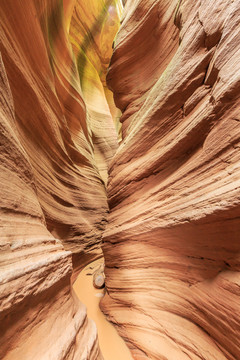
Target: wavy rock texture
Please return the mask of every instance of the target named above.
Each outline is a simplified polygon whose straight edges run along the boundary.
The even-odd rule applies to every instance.
[[[111,164],[108,189],[110,210],[109,222],[104,237],[104,252],[106,264],[106,284],[109,292],[103,299],[102,308],[128,342],[135,359],[156,359],[181,360],[190,359],[219,360],[240,359],[240,241],[240,162],[239,147],[240,125],[239,109],[240,103],[240,68],[239,64],[240,46],[240,5],[238,1],[218,0],[213,3],[206,1],[135,0],[127,2],[123,21],[117,38],[107,82],[113,90],[116,103],[122,111],[123,133],[124,138]]]
[[[112,94],[108,89],[106,85],[106,75],[112,52],[112,45],[113,39],[120,25],[119,18],[122,12],[121,2],[110,0],[99,1],[91,0],[86,4],[84,1],[78,1],[74,9],[70,29],[70,38],[76,58],[84,100],[87,106],[87,112],[89,128],[89,134],[93,142],[95,159],[100,173],[106,184],[108,176],[108,165],[118,146],[116,132],[112,122],[114,117],[117,131],[119,127],[119,112],[114,104]]]
[[[98,152],[106,167],[117,146],[117,140],[114,136],[114,126],[110,124],[110,114],[109,109],[105,109],[105,113],[96,114],[94,124],[91,124],[89,112],[83,100],[76,63],[65,27],[63,9],[57,0],[42,3],[31,1],[27,9],[18,1],[1,1],[1,47],[2,55],[13,96],[16,116],[16,124],[22,144],[30,159],[39,201],[44,213],[48,229],[54,236],[63,240],[65,248],[77,254],[92,251],[99,253],[99,245],[107,211],[107,206],[105,189],[94,154],[95,148],[93,142],[97,135],[97,130],[93,133],[91,127],[96,128],[99,121],[100,127],[100,132],[104,130],[103,119],[106,114],[106,131],[112,135],[105,139]],[[97,91],[91,82],[92,96],[96,102],[106,102],[105,98],[101,99],[102,94],[95,95]],[[68,6],[73,5],[68,2],[64,9],[67,15]],[[115,27],[111,33],[112,39],[116,31]],[[116,24],[119,19],[115,13]],[[107,11],[102,0],[102,7]],[[80,0],[75,7],[80,6]],[[88,26],[84,29],[87,33]]]
[[[29,158],[20,142],[14,112],[13,100],[6,73],[1,58],[0,67],[0,95],[1,173],[1,237],[0,248],[1,252],[0,265],[0,319],[1,323],[0,336],[0,359],[85,359],[87,354],[90,359],[101,359],[97,343],[97,336],[95,324],[87,319],[85,307],[77,300],[72,297],[69,284],[72,268],[71,252],[64,250],[60,241],[56,239],[47,231],[43,213],[36,195],[36,188],[32,169]]]
[[[75,266],[83,266],[87,259],[97,257],[101,252],[99,245],[106,220],[108,209],[104,180],[101,175],[117,147],[117,137],[110,119],[110,111],[103,93],[96,93],[95,84],[91,84],[92,96],[89,89],[88,99],[94,98],[96,102],[104,103],[105,107],[93,118],[89,115],[92,111],[85,102],[75,58],[69,38],[68,32],[71,27],[71,14],[83,1],[64,1],[64,9],[60,0],[36,1],[2,0],[0,4],[0,133],[1,183],[0,298],[0,334],[0,358],[6,360],[29,359],[101,359],[97,341],[96,327],[92,321],[87,319],[85,307],[71,294],[70,279],[72,272],[72,252]],[[99,147],[96,143],[98,120],[101,125],[100,133],[105,126],[111,136],[106,136]],[[119,16],[116,10],[112,18],[113,25],[106,40],[114,38]],[[102,11],[107,14],[108,8],[102,0]],[[114,10],[119,2],[112,1]],[[85,30],[91,33],[87,24]],[[110,59],[110,52],[104,59]],[[103,30],[99,21],[99,31]],[[102,123],[106,115],[106,125]],[[89,12],[98,10],[88,8]],[[95,156],[96,147],[99,155]]]

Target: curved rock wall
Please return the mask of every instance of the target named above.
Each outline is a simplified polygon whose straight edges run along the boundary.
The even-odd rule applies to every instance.
[[[154,359],[183,360],[188,359],[223,360],[240,358],[240,290],[240,161],[239,148],[240,126],[239,108],[240,102],[240,34],[239,30],[240,6],[238,1],[218,0],[213,3],[206,1],[135,0],[126,2],[125,13],[116,44],[108,76],[109,86],[113,89],[116,102],[123,112],[122,118],[124,138],[111,164],[108,188],[110,210],[109,221],[104,237],[104,252],[106,264],[106,284],[109,291],[102,301],[102,308],[128,342],[135,359]]]
[[[110,159],[117,147],[117,138],[106,100],[103,92],[96,96],[95,84],[91,84],[92,93],[87,96],[105,104],[104,111],[100,110],[95,116],[93,125],[80,83],[77,64],[69,37],[71,18],[75,6],[79,6],[85,1],[64,1],[64,8],[61,0],[36,1],[2,0],[0,4],[0,123],[1,193],[0,288],[0,358],[5,360],[28,359],[44,360],[51,359],[101,359],[97,341],[96,327],[92,321],[87,319],[85,307],[71,294],[70,279],[72,272],[72,252],[75,266],[83,266],[87,259],[99,256],[101,252],[99,245],[106,220],[108,209],[104,180],[100,171],[105,165],[104,172]],[[106,136],[98,151],[101,163],[95,155],[95,141],[98,121],[102,132],[104,127],[112,136]],[[119,15],[116,11],[112,19],[113,25],[109,32],[107,41],[115,36],[116,27],[119,22]],[[92,30],[86,25],[85,31],[89,34]],[[113,9],[119,2],[113,1]],[[110,52],[104,59],[110,59]]]
[[[108,188],[110,210],[109,221],[104,238],[107,293],[102,303],[103,310],[117,326],[120,333],[128,342],[135,359],[175,359],[235,360],[240,357],[239,285],[240,251],[240,199],[239,112],[240,70],[239,63],[240,43],[239,32],[240,6],[236,0],[216,0],[214,6],[207,0],[137,0],[127,1],[119,35],[114,38],[121,11],[121,1],[44,0],[40,1],[1,0],[0,9],[0,156],[1,160],[0,321],[0,358],[6,360],[27,359],[101,359],[95,326],[86,316],[86,311],[71,292],[72,254],[75,269],[101,253],[99,246],[108,210],[105,187],[108,165],[118,146],[111,115],[115,118],[118,131],[118,113],[105,83],[107,67],[111,54],[111,44],[114,39],[115,49],[107,78],[117,105],[122,112],[123,140],[111,164]]]
[[[116,150],[117,146],[116,135],[108,107],[103,93],[97,93],[98,79],[94,82],[86,81],[92,87],[88,97],[93,101],[105,104],[105,112],[95,114],[94,122],[90,117],[91,109],[86,108],[79,82],[79,78],[75,59],[67,34],[66,26],[69,7],[73,6],[73,2],[66,2],[63,10],[60,1],[54,0],[46,2],[30,1],[26,9],[20,1],[2,1],[0,9],[1,13],[1,51],[14,101],[17,128],[21,142],[30,159],[39,201],[45,217],[48,228],[54,236],[63,240],[65,247],[75,253],[88,252],[94,250],[99,254],[99,243],[104,226],[107,209],[105,187],[98,166],[103,167],[106,182],[106,170],[109,160]],[[99,160],[94,156],[95,148],[94,141],[105,129],[107,134],[98,150]],[[116,12],[112,21],[114,25],[109,31],[107,41],[115,36],[118,19]],[[104,60],[109,62],[111,54],[109,48]],[[97,9],[88,9],[88,13],[93,12],[97,13]],[[84,30],[86,33],[91,24],[87,24]],[[81,34],[79,34],[79,43],[81,49]],[[107,13],[102,1],[105,17]],[[75,8],[80,5],[82,1],[78,1]],[[102,25],[98,23],[99,33]],[[93,133],[92,127],[96,128]]]
[[[94,155],[100,174],[106,184],[108,176],[108,165],[118,146],[116,131],[113,125],[113,118],[115,121],[118,130],[119,118],[117,109],[114,104],[112,94],[108,89],[106,85],[106,75],[112,52],[112,45],[113,39],[120,25],[119,18],[122,12],[121,2],[114,0],[103,0],[97,1],[93,0],[89,0],[87,4],[83,1],[77,1],[76,5],[73,12],[70,29],[70,38],[75,55],[84,99],[87,107],[87,119],[89,135],[93,143]]]
[[[84,359],[87,353],[89,359],[100,359],[95,325],[87,319],[85,307],[71,295],[70,286],[70,278],[72,270],[71,252],[64,250],[60,241],[55,239],[47,230],[43,213],[38,200],[33,170],[28,156],[21,143],[16,125],[12,93],[10,89],[2,59],[0,57],[0,119],[1,169],[0,173],[1,181],[1,199],[0,286],[0,358],[8,360],[23,359]]]

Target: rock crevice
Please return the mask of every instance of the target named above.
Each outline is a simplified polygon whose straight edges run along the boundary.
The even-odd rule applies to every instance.
[[[240,358],[239,284],[240,280],[240,159],[239,155],[240,125],[240,69],[239,65],[240,43],[240,6],[238,1],[216,0],[214,4],[205,0],[131,0],[123,3],[119,0],[46,0],[40,1],[0,0],[0,171],[1,184],[0,295],[0,359],[48,360],[102,359],[98,344],[96,325],[87,317],[86,308],[77,298],[70,283],[87,263],[102,256],[101,242],[105,259],[106,293],[101,302],[102,309],[129,346],[134,359],[200,360],[235,360]]]

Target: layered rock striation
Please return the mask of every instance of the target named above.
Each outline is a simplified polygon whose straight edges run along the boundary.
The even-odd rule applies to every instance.
[[[0,264],[0,355],[1,359],[86,359],[101,359],[97,342],[97,334],[95,324],[87,319],[85,307],[78,300],[72,296],[70,286],[70,278],[72,271],[72,257],[70,251],[65,251],[61,242],[53,237],[46,228],[45,218],[38,200],[33,170],[29,158],[20,141],[15,119],[13,100],[2,59],[0,63],[0,101],[1,179],[1,236],[0,249],[1,253]]]
[[[240,10],[239,2],[227,0],[207,1],[136,0],[127,2],[121,27],[117,37],[108,77],[109,86],[113,90],[116,103],[122,111],[123,140],[111,164],[108,188],[110,213],[103,246],[106,266],[105,270],[107,293],[102,302],[102,308],[110,320],[116,324],[121,335],[127,340],[135,359],[174,359],[235,360],[240,357],[240,291],[240,161],[239,148],[240,126],[239,108],[240,102],[240,34],[239,30]]]
[[[63,240],[67,249],[75,253],[87,252],[95,249],[97,253],[107,211],[107,206],[104,181],[99,171],[97,160],[93,153],[98,152],[100,158],[106,169],[109,160],[117,148],[117,140],[114,126],[110,121],[110,112],[103,93],[97,93],[96,86],[100,80],[96,79],[95,84],[91,83],[92,95],[89,90],[89,97],[100,103],[105,102],[105,113],[98,113],[95,117],[95,124],[88,114],[92,111],[86,105],[80,84],[77,62],[74,55],[67,31],[68,15],[68,7],[74,4],[76,9],[82,2],[66,2],[64,9],[59,1],[51,1],[46,3],[30,2],[26,10],[20,2],[4,1],[1,4],[1,51],[11,89],[13,95],[16,118],[16,126],[24,148],[30,159],[39,201],[43,210],[48,229],[54,236]],[[92,128],[98,125],[101,132],[106,126],[106,132],[111,135],[104,139],[100,149],[95,149],[94,140],[97,136],[97,129],[93,132]],[[115,13],[113,29],[109,29],[109,38],[114,37],[119,15]],[[106,17],[107,9],[102,0],[102,8]],[[105,61],[109,61],[111,53],[105,55]],[[83,47],[79,34],[79,50]],[[98,23],[98,31],[101,32],[101,23]],[[107,121],[104,126],[104,115]],[[89,24],[85,28],[86,33],[88,28]]]
[[[87,121],[89,125],[88,129],[89,135],[92,140],[94,152],[94,157],[100,174],[106,185],[108,176],[108,165],[118,146],[116,131],[119,127],[119,110],[115,107],[112,94],[106,86],[106,75],[112,52],[112,42],[120,24],[120,18],[122,11],[121,1],[105,0],[100,1],[90,0],[87,4],[83,1],[78,1],[75,5],[71,21],[70,30],[70,39],[75,56],[84,100],[87,108]],[[114,119],[115,127],[113,124]]]
[[[103,244],[107,292],[101,306],[128,344],[135,359],[203,360],[235,360],[240,358],[240,290],[240,164],[239,145],[240,123],[239,111],[240,99],[239,34],[240,4],[232,0],[216,0],[214,4],[205,0],[127,0],[119,34],[115,39],[123,4],[117,0],[47,0],[40,1],[0,0],[0,155],[1,162],[0,317],[0,358],[6,360],[55,359],[102,360],[98,345],[96,327],[86,316],[86,309],[76,298],[70,287],[70,276],[87,262],[101,255],[100,245],[109,207],[110,211]],[[122,141],[118,149],[118,141],[121,137],[119,115],[106,84],[106,73],[112,50],[112,41],[115,47],[107,79],[108,86],[113,90],[115,103],[121,111]],[[105,186],[108,180],[108,204]]]
[[[0,6],[0,116],[1,202],[0,225],[1,229],[0,250],[0,358],[8,360],[27,359],[101,359],[97,338],[96,325],[86,317],[86,309],[72,294],[70,283],[72,272],[72,256],[75,271],[89,260],[101,256],[100,244],[108,210],[105,186],[107,164],[117,148],[117,137],[103,90],[98,93],[94,84],[89,85],[88,104],[85,98],[69,33],[74,25],[70,20],[77,7],[88,7],[84,1],[61,1],[57,0],[41,1],[30,0],[26,2],[11,0],[2,0]],[[111,20],[113,24],[108,30],[107,42],[114,38],[119,21],[119,12],[115,11]],[[92,121],[89,104],[91,97],[98,103],[104,103],[104,112],[101,108]],[[108,134],[102,141],[101,146],[96,145],[98,121],[101,133],[105,127]],[[105,1],[101,1],[101,9],[107,18],[108,9]],[[84,30],[90,37],[91,31],[88,23]],[[108,49],[104,59],[109,62],[111,54]],[[93,11],[97,14],[98,9],[89,8],[86,17]],[[118,1],[111,1],[113,10],[118,6]],[[98,22],[98,32],[103,31],[103,24]],[[101,78],[96,78],[96,84],[101,83]],[[90,43],[94,44],[94,33]],[[79,38],[79,48],[83,47]]]

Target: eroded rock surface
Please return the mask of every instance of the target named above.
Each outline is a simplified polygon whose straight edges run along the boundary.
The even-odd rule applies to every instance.
[[[95,115],[94,122],[90,116],[92,109],[86,105],[80,82],[77,66],[77,61],[74,56],[66,26],[69,7],[74,5],[74,15],[78,7],[86,7],[86,3],[79,1],[66,2],[64,9],[58,0],[40,3],[32,0],[28,4],[27,9],[18,1],[2,1],[0,9],[1,21],[1,51],[14,101],[17,128],[21,142],[30,159],[39,201],[44,214],[49,231],[57,238],[61,238],[67,250],[71,250],[75,254],[93,252],[99,253],[99,244],[106,219],[107,206],[104,180],[99,171],[98,164],[105,172],[109,160],[116,150],[117,146],[117,139],[114,135],[114,125],[110,123],[110,113],[104,94],[97,92],[97,87],[101,86],[98,74],[102,69],[95,69],[95,82],[87,78],[88,70],[85,76],[85,86],[93,90],[88,92],[88,102],[105,103],[105,113],[100,113],[102,109],[99,105],[99,113]],[[106,133],[111,135],[104,139],[100,149],[96,150],[94,144],[94,139],[98,136],[96,128],[98,123],[100,133],[106,128]],[[103,0],[100,10],[88,8],[81,20],[87,17],[87,13],[91,16],[91,10],[96,14],[101,11],[107,17],[107,8]],[[84,30],[91,39],[101,33],[101,25],[100,18],[96,34],[91,34],[90,24],[86,25]],[[116,26],[108,31],[108,38],[114,37],[116,30],[118,16],[116,12],[113,22]],[[82,35],[79,31],[78,51],[84,51],[81,43]],[[105,54],[105,61],[109,61],[111,53]],[[74,32],[74,20],[69,29]],[[94,49],[94,40],[88,42]],[[99,153],[99,162],[96,158],[95,152]],[[106,121],[104,126],[104,117]]]
[[[105,285],[105,281],[104,268],[104,264],[97,269],[96,270],[93,275],[93,286],[98,289],[100,289],[104,287]]]
[[[135,359],[198,360],[235,360],[240,358],[240,300],[240,241],[240,167],[239,142],[240,68],[239,64],[240,44],[240,6],[237,0],[217,0],[213,3],[205,0],[127,0],[119,36],[114,40],[115,48],[108,76],[109,87],[113,89],[116,104],[122,112],[123,140],[111,164],[108,191],[110,211],[109,222],[104,238],[105,268],[107,291],[101,307],[127,341]],[[100,243],[108,209],[105,187],[108,166],[118,146],[117,139],[111,117],[115,118],[117,131],[119,113],[106,86],[106,73],[115,32],[119,24],[121,2],[106,0],[60,0],[39,1],[1,0],[0,5],[0,157],[1,161],[0,324],[0,358],[6,360],[23,360],[101,359],[95,325],[87,317],[85,308],[71,292],[72,256],[75,270],[101,254]]]
[[[72,272],[72,253],[75,267],[83,267],[87,260],[97,258],[101,252],[100,243],[108,209],[105,187],[106,167],[117,146],[117,138],[104,93],[97,92],[96,88],[101,82],[97,73],[102,71],[97,67],[96,84],[91,84],[87,103],[81,86],[77,63],[70,40],[71,18],[77,7],[90,6],[84,1],[65,1],[53,0],[45,1],[31,0],[24,2],[17,0],[3,0],[0,4],[0,126],[1,192],[0,287],[0,358],[6,360],[22,360],[101,359],[97,338],[96,325],[86,317],[86,309],[71,293],[70,279]],[[101,1],[101,9],[88,8],[88,13],[102,11],[107,17],[108,5],[115,9],[118,1]],[[108,30],[107,41],[115,36],[116,27],[119,22],[119,14],[116,10],[111,20],[114,25]],[[104,104],[104,111],[100,108],[92,121],[90,106],[91,95],[97,103]],[[102,133],[105,126],[108,133],[96,152],[95,139],[98,135],[97,122]],[[94,36],[87,24],[85,30],[94,45]],[[109,61],[111,54],[106,50],[105,61]],[[99,20],[98,29],[101,33],[103,24]],[[82,13],[81,21],[85,21]]]
[[[239,147],[240,125],[239,109],[240,101],[240,67],[239,63],[240,45],[240,5],[238,1],[218,0],[214,2],[185,0],[179,1],[140,1],[127,1],[124,18],[117,39],[108,78],[109,85],[113,89],[116,102],[123,112],[123,140],[111,164],[108,189],[110,210],[109,222],[104,237],[105,274],[108,293],[102,301],[102,309],[118,327],[120,333],[127,340],[135,359],[152,359],[183,360],[188,359],[223,360],[240,358],[240,291],[240,156]]]
[[[32,168],[29,158],[20,141],[15,119],[13,100],[3,63],[0,58],[0,99],[1,181],[1,239],[0,248],[1,252],[0,263],[0,357],[7,360],[20,359],[85,359],[88,353],[88,358],[95,359],[100,358],[95,324],[87,319],[85,307],[75,298],[71,295],[70,284],[70,278],[72,270],[71,252],[65,251],[60,241],[56,239],[47,231],[44,216],[37,197]]]

